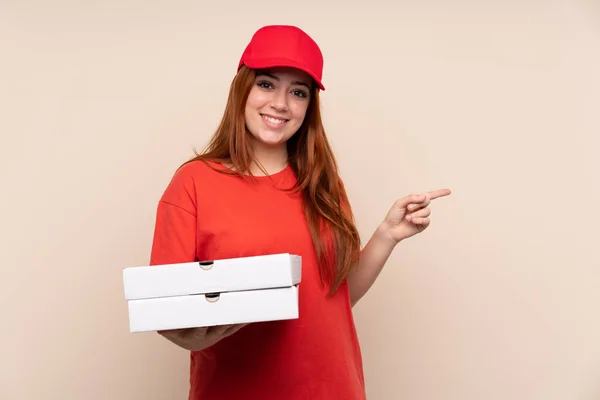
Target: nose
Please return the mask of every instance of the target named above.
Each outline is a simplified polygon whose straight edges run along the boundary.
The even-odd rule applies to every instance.
[[[282,89],[280,89],[273,92],[273,96],[271,100],[271,107],[276,110],[279,111],[287,111],[288,109],[288,98],[286,90]]]

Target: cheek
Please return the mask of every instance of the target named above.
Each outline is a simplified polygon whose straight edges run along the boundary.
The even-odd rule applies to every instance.
[[[248,130],[251,134],[255,135],[258,128],[257,115],[256,109],[248,98],[245,109],[244,113],[245,119],[245,125]]]
[[[245,111],[245,116],[247,124],[255,124],[258,117],[257,112],[262,106],[264,102],[264,98],[259,94],[251,92],[248,97],[246,102]]]
[[[295,104],[291,111],[292,111],[292,114],[295,119],[299,120],[300,125],[304,119],[306,115],[307,109],[307,104],[303,103],[297,103],[299,104]]]
[[[253,89],[250,93],[246,102],[246,110],[258,110],[264,107],[268,103],[268,99],[266,94],[260,92]]]

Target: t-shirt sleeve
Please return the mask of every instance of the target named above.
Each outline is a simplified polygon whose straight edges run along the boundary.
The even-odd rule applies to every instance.
[[[156,213],[156,218],[150,260],[150,265],[170,264],[174,263],[191,262],[196,260],[197,210],[195,183],[188,166],[183,166],[176,172],[159,200]]]

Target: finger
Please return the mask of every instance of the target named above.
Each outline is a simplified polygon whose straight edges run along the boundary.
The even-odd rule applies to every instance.
[[[186,341],[188,336],[193,333],[193,329],[173,329],[171,330],[165,330],[157,331],[160,335],[169,341],[177,345],[180,345]]]
[[[192,329],[191,329],[188,336],[191,336],[198,339],[205,338],[207,335],[208,329],[210,328],[206,327],[200,327]]]
[[[174,337],[183,338],[187,336],[189,336],[195,333],[195,329],[189,328],[185,328],[183,329],[178,329],[162,330],[158,331],[159,334],[166,337]]]
[[[451,194],[451,193],[450,189],[441,189],[437,190],[431,191],[425,194],[430,199],[432,200],[437,198],[447,196]]]
[[[246,325],[244,324],[235,324],[231,325],[225,325],[219,326],[214,328],[210,335],[211,340],[215,338],[220,339],[222,339],[231,335],[236,332],[240,329]]]
[[[430,216],[431,214],[431,210],[428,208],[422,208],[424,209],[420,209],[407,215],[407,218],[409,218],[413,220],[416,218],[425,218]]]
[[[423,229],[430,225],[430,219],[426,217],[415,217],[417,218],[412,218],[408,220],[415,225],[421,227],[419,228]]]
[[[427,196],[426,196],[422,194],[412,194],[408,196],[407,196],[396,201],[395,206],[402,209],[407,208],[408,205],[412,203],[417,204],[423,202],[427,200]]]
[[[407,210],[411,212],[421,209],[428,206],[429,205],[431,201],[430,199],[426,197],[425,200],[419,203],[412,203],[407,206]]]
[[[222,325],[212,326],[208,328],[207,337],[211,337],[211,338],[215,337],[219,337],[223,335],[223,333],[233,326],[235,326],[231,324],[227,325]]]
[[[222,335],[222,336],[226,337],[232,335],[237,332],[241,329],[247,325],[248,324],[237,324],[239,325],[235,325],[225,331]]]
[[[172,336],[180,333],[181,331],[181,329],[172,329],[170,330],[160,330],[156,332],[159,334],[165,336]]]

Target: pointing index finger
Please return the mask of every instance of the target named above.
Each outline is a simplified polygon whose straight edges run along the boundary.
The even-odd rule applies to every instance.
[[[426,196],[431,200],[441,197],[447,196],[451,194],[451,193],[450,189],[438,189],[440,190],[436,190],[426,193]]]

